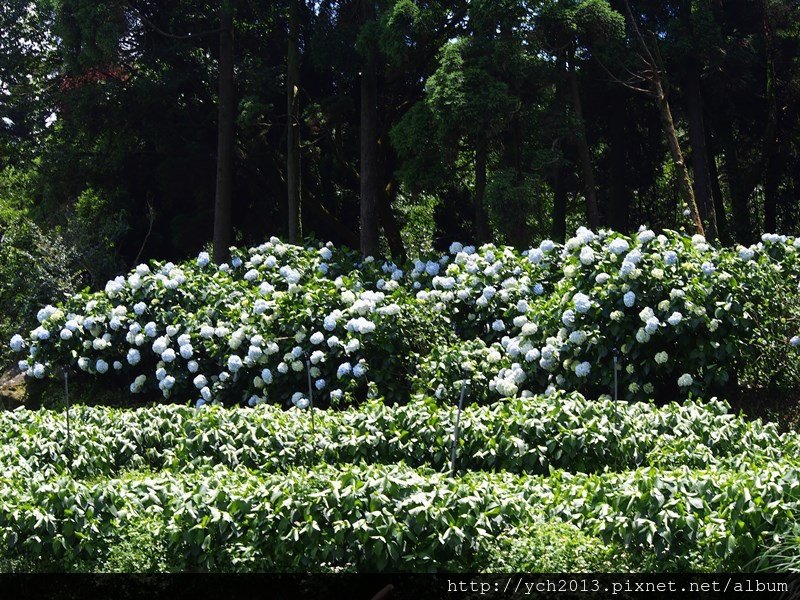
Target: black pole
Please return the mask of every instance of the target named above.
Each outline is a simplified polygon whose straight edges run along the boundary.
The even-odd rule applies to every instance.
[[[460,429],[460,419],[463,408],[463,403],[467,381],[465,372],[463,373],[462,384],[458,406],[456,423],[454,433],[453,445],[451,455],[451,476],[455,477],[456,465],[456,453]]]
[[[66,418],[66,449],[69,453],[71,446],[70,414],[69,394],[68,379],[68,366],[64,365],[63,369],[65,390]]]
[[[311,366],[310,363],[310,358],[306,355],[306,363],[308,380],[309,396],[309,409],[311,413],[311,422],[312,436],[316,439],[315,430],[315,424],[314,411],[313,398],[312,381],[310,371]]]

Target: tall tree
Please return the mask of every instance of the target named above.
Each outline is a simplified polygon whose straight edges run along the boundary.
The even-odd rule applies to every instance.
[[[234,21],[232,0],[221,0],[219,9],[220,21],[218,91],[217,175],[216,180],[213,244],[214,261],[218,264],[226,262],[230,257],[230,247],[232,243],[233,228],[232,221],[232,199],[235,105],[234,107],[233,56]]]
[[[698,30],[694,20],[698,18],[697,12],[702,9],[692,0],[681,0],[680,17],[684,35],[688,41],[685,45],[687,51],[682,61],[684,69],[683,79],[684,95],[688,116],[688,127],[693,175],[693,189],[700,217],[706,226],[706,231],[711,239],[716,239],[718,235],[717,217],[713,198],[710,166],[706,138],[701,80],[702,60],[705,53],[701,45],[706,34]]]
[[[378,170],[378,60],[377,44],[374,39],[375,31],[375,7],[372,0],[361,0],[361,10],[363,43],[362,64],[360,82],[360,249],[363,256],[376,256],[379,250],[378,211],[380,176]]]
[[[633,32],[634,42],[639,49],[638,56],[646,67],[636,75],[636,78],[646,83],[649,88],[634,88],[647,93],[653,97],[657,106],[673,164],[677,174],[679,191],[688,208],[696,233],[704,235],[705,231],[695,199],[692,183],[681,146],[666,91],[663,75],[663,63],[658,57],[658,44],[646,40],[638,24],[638,20],[631,9],[629,0],[624,0],[624,6],[626,14]],[[655,47],[651,50],[650,43]]]
[[[286,160],[287,164],[286,173],[288,204],[288,239],[290,243],[297,243],[301,234],[300,133],[299,87],[300,83],[300,50],[299,46],[300,24],[299,4],[302,0],[288,0],[288,36],[286,89],[287,95],[287,153]]]

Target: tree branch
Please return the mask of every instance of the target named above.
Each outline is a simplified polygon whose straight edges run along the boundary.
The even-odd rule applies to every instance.
[[[126,4],[136,13],[143,23],[159,34],[172,39],[183,40],[219,33],[223,30],[220,28],[197,32],[190,32],[187,34],[176,34],[165,31],[159,27],[144,15],[142,11],[128,0],[126,0]]]

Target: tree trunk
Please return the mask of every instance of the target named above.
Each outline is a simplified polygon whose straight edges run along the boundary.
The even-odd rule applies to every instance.
[[[288,242],[297,243],[301,235],[301,219],[300,215],[301,201],[300,154],[299,94],[299,70],[300,66],[299,43],[299,19],[298,0],[289,0],[289,14],[287,64],[287,179],[288,213]]]
[[[780,169],[778,150],[779,146],[778,133],[780,129],[778,125],[778,105],[776,84],[774,40],[767,7],[764,2],[764,23],[763,27],[766,49],[766,84],[767,122],[764,141],[763,159],[764,167],[764,231],[770,233],[776,232],[777,224],[777,198],[779,189]]]
[[[733,225],[734,240],[748,246],[752,241],[754,232],[751,217],[749,198],[753,190],[746,174],[742,171],[736,146],[736,142],[730,134],[726,135],[725,146],[725,167],[729,186]]]
[[[657,104],[671,155],[677,174],[680,193],[690,212],[690,216],[694,224],[695,233],[705,235],[704,229],[695,200],[690,177],[685,163],[666,94],[657,71],[655,71],[652,82]]]
[[[655,98],[673,162],[677,172],[680,193],[687,205],[697,234],[705,235],[704,229],[695,200],[691,182],[679,141],[661,77],[661,66],[651,51],[639,28],[637,20],[632,11],[628,0],[623,0],[626,13],[643,53],[640,57],[647,65],[649,73],[647,77],[652,88],[652,92]]]
[[[609,108],[611,121],[609,147],[610,170],[611,174],[609,188],[610,196],[607,203],[609,209],[606,216],[608,222],[613,229],[621,233],[627,232],[629,228],[629,215],[631,203],[631,195],[628,184],[629,177],[628,154],[628,120],[629,122],[627,95],[619,88],[609,90],[612,94]]]
[[[709,172],[712,197],[714,205],[719,237],[723,244],[727,245],[732,242],[729,229],[727,216],[721,187],[719,181],[719,174],[716,161],[717,154],[714,148],[713,139],[707,127],[705,130]]]
[[[685,82],[685,91],[689,120],[689,137],[694,177],[694,191],[700,217],[707,225],[707,232],[710,239],[716,239],[718,235],[716,213],[712,197],[709,163],[703,114],[699,67],[694,61],[689,67],[689,73]]]
[[[363,256],[374,256],[378,254],[378,230],[377,211],[379,190],[377,144],[378,137],[377,76],[377,50],[374,43],[369,43],[365,54],[362,58],[362,68],[360,88],[361,103],[360,116],[360,249]],[[374,7],[371,0],[361,1],[362,24],[366,25],[374,19]]]
[[[476,243],[480,244],[488,242],[490,238],[488,223],[488,217],[485,205],[485,195],[487,172],[487,153],[486,144],[483,140],[477,144],[475,159],[475,179],[474,196]]]
[[[566,176],[563,160],[559,159],[553,170],[553,191],[554,199],[553,203],[551,235],[555,241],[562,242],[566,239],[567,194],[567,188],[565,180]]]
[[[574,53],[570,58],[567,72],[570,88],[571,103],[575,114],[576,126],[575,138],[579,160],[581,166],[589,227],[596,230],[600,223],[597,201],[596,186],[590,150],[587,139],[579,87],[575,67]]]
[[[384,192],[381,196],[381,200],[379,208],[381,224],[387,241],[392,258],[396,262],[401,262],[405,261],[406,255],[401,233],[401,227],[392,209],[392,207],[397,195],[397,186],[395,181],[389,181],[385,187]]]
[[[218,82],[219,87],[218,110],[218,132],[217,165],[213,243],[214,260],[219,265],[230,259],[230,248],[232,241],[232,178],[234,135],[233,45],[233,9],[231,0],[221,0],[220,9],[220,40]]]

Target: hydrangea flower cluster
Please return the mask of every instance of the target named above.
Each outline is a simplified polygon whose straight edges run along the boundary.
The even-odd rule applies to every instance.
[[[132,394],[157,394],[168,401],[204,404],[223,401],[255,406],[267,402],[306,408],[310,378],[314,402],[337,404],[377,394],[398,401],[412,393],[430,393],[442,398],[455,398],[465,373],[474,398],[483,400],[559,389],[608,392],[613,381],[612,352],[618,350],[620,395],[630,399],[718,389],[742,368],[756,327],[766,314],[785,312],[797,306],[800,240],[773,235],[748,248],[716,249],[702,237],[643,229],[631,236],[581,228],[563,246],[547,240],[523,252],[490,244],[477,248],[454,243],[446,254],[426,256],[402,265],[360,256],[329,244],[306,248],[282,243],[276,238],[251,249],[233,249],[231,263],[215,266],[206,252],[182,264],[151,262],[109,282],[101,292],[78,294],[58,306],[46,306],[36,314],[40,325],[26,335],[16,335],[9,341],[13,351],[27,354],[18,365],[29,377],[43,378],[64,364],[93,376],[124,378]],[[788,331],[781,342],[784,355],[800,344],[800,336]],[[786,292],[776,296],[775,285]]]

